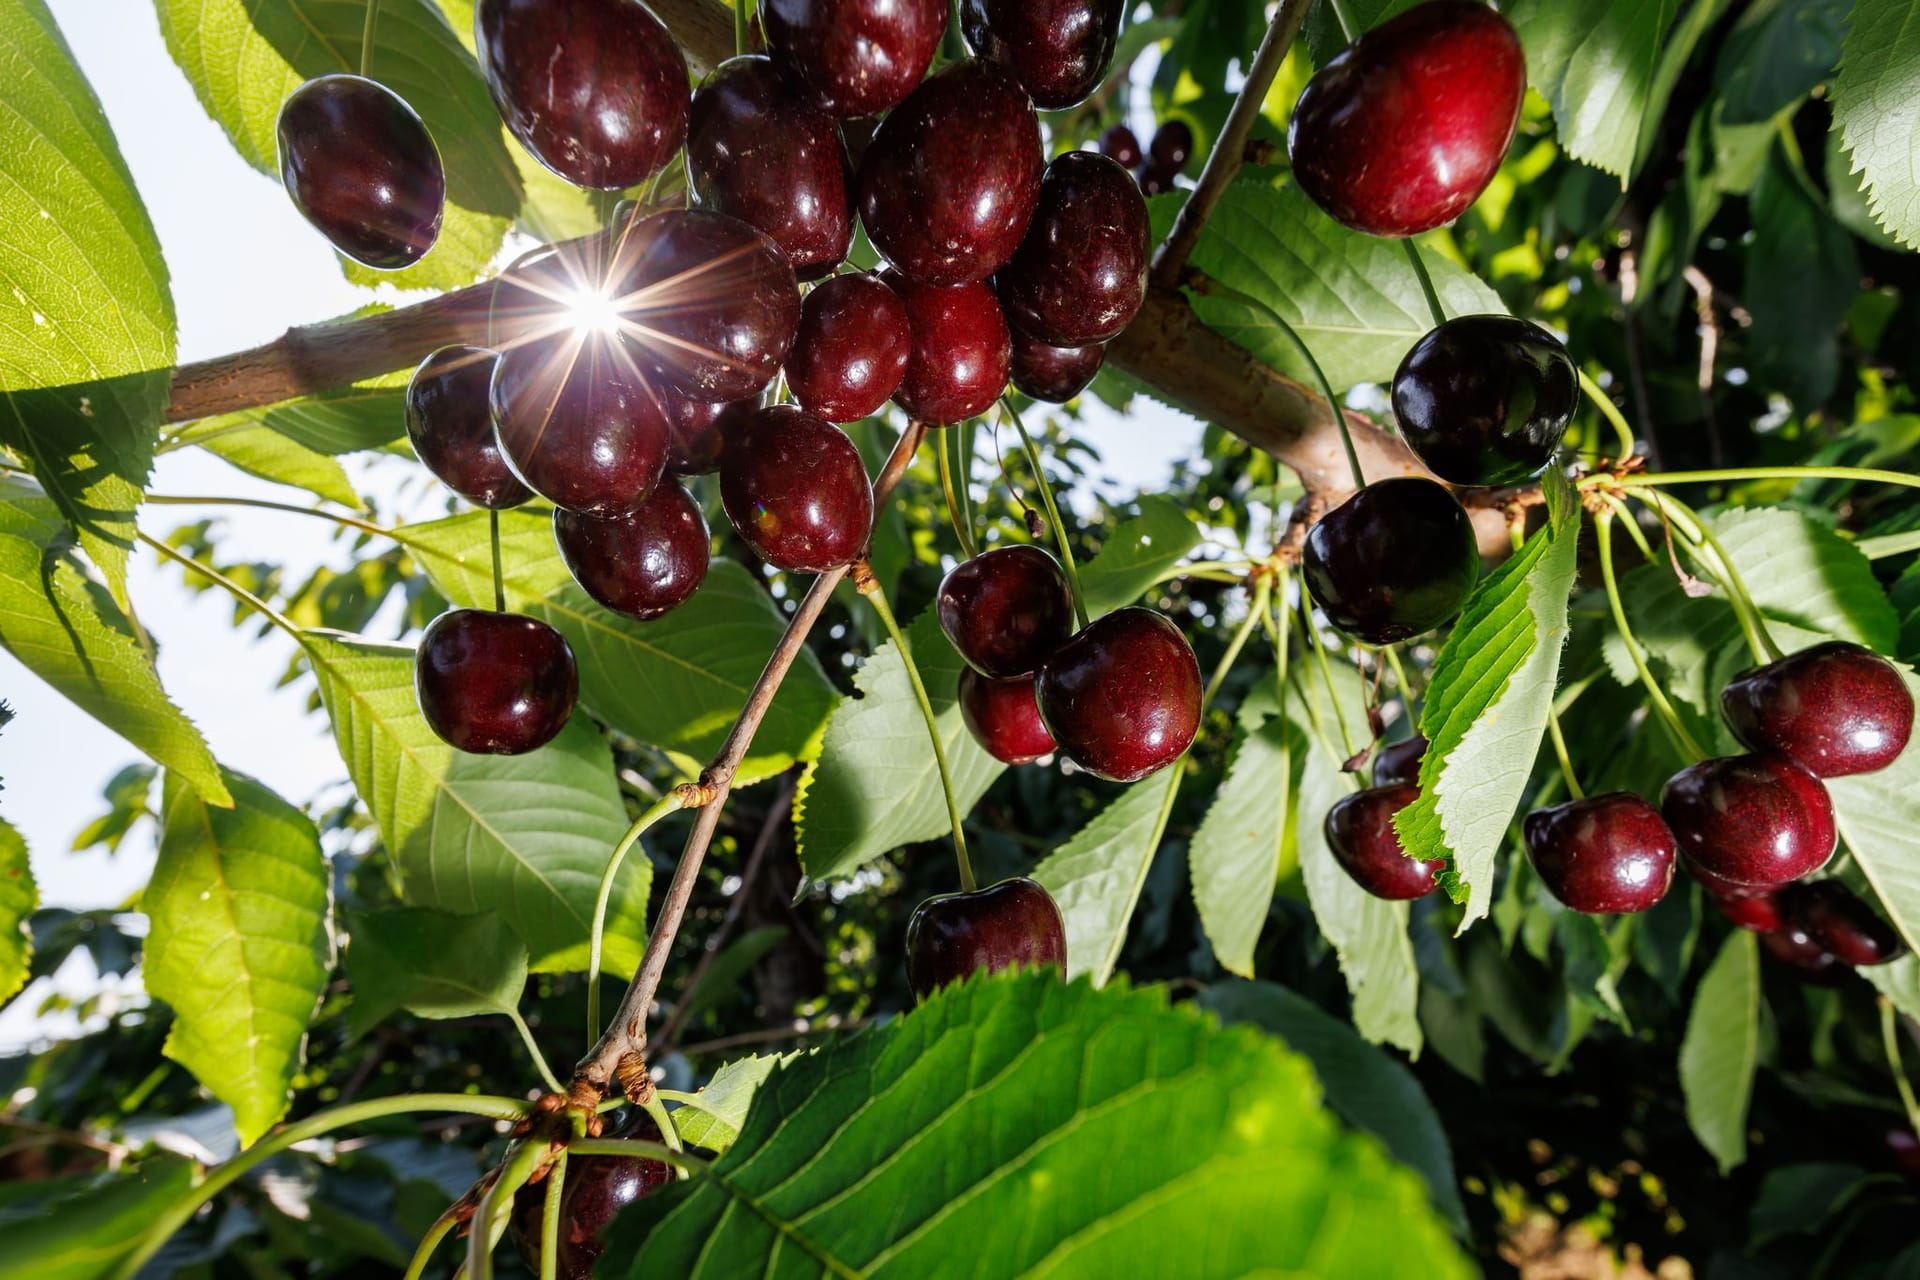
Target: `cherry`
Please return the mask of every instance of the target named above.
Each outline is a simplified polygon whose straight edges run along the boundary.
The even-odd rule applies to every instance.
[[[992,973],[1020,967],[1052,967],[1064,978],[1066,951],[1064,923],[1055,901],[1037,881],[1022,877],[1005,880],[976,891],[933,896],[918,906],[909,920],[906,941],[909,982],[918,999],[925,999],[941,987],[977,973]]]
[[[497,358],[492,351],[470,346],[450,346],[430,354],[414,372],[405,393],[405,416],[409,439],[420,460],[437,479],[465,499],[485,509],[508,509],[530,500],[533,494],[513,473],[499,450],[489,408],[489,388]]]
[[[1625,914],[1647,910],[1665,897],[1674,875],[1675,839],[1657,810],[1636,794],[1613,792],[1534,811],[1524,821],[1524,839],[1533,866],[1554,896],[1571,909],[1586,914]]]
[[[492,417],[501,450],[514,472],[529,488],[557,505],[587,514],[610,515],[632,509],[646,499],[664,472],[670,434],[661,397],[627,366],[631,364],[610,341],[596,334],[529,343],[507,350],[497,362],[491,386]]]
[[[1034,106],[1013,76],[997,63],[972,59],[949,65],[927,80],[880,125],[862,159],[859,178],[860,217],[875,248],[903,273],[927,284],[951,286],[982,280],[1011,258],[1024,237],[1038,200],[1044,160]]]
[[[1471,315],[1449,319],[1423,337],[1405,356],[1392,383],[1391,401],[1402,436],[1431,471],[1453,484],[1488,486],[1512,484],[1535,475],[1554,458],[1580,397],[1575,367],[1563,344],[1545,329],[1519,318],[1497,315]]]
[[[879,277],[905,304],[912,340],[906,373],[893,399],[912,416],[933,425],[957,424],[987,411],[1004,391],[1011,373],[1012,340],[1001,305],[990,287],[979,282],[950,288],[915,283],[896,271],[888,270]]]
[[[1381,746],[1375,756],[1372,766],[1372,779],[1375,787],[1387,787],[1417,782],[1422,761],[1429,744],[1424,736],[1415,735],[1411,738]]]
[[[1706,893],[1709,899],[1725,918],[1740,927],[1756,932],[1769,932],[1784,927],[1778,903],[1779,888],[1755,886],[1728,880],[1686,859],[1685,867]]]
[[[1661,810],[1691,865],[1727,881],[1761,887],[1786,883],[1818,870],[1833,854],[1837,838],[1830,798],[1820,781],[1801,767],[1777,756],[1746,755],[1702,761],[1672,777],[1662,792]]]
[[[1898,1128],[1886,1131],[1883,1141],[1895,1165],[1910,1179],[1920,1179],[1920,1136],[1910,1129]]]
[[[1788,927],[1759,934],[1760,945],[1776,960],[1803,971],[1809,980],[1829,984],[1842,980],[1849,971],[1848,967],[1801,931]]]
[[[642,620],[656,619],[688,600],[706,578],[711,548],[709,530],[699,507],[679,484],[670,481],[659,484],[645,503],[634,510],[609,517],[586,516],[556,508],[553,525],[560,556],[573,577],[594,600],[609,609]]]
[[[848,564],[865,550],[873,522],[872,489],[858,449],[841,429],[793,406],[777,405],[744,415],[730,432],[720,471],[721,496],[728,518],[742,538],[766,562],[786,571],[823,572]]]
[[[297,210],[342,253],[372,268],[395,271],[421,260],[436,242],[444,214],[445,178],[441,157],[424,123],[408,103],[380,83],[354,75],[333,74],[306,81],[284,99],[276,125],[281,179]]]
[[[1412,638],[1438,627],[1457,612],[1476,583],[1480,565],[1477,539],[1470,519],[1458,500],[1440,484],[1422,477],[1395,477],[1367,485],[1315,524],[1306,536],[1302,575],[1313,598],[1336,628],[1368,643],[1385,644]]]
[[[666,409],[670,442],[667,469],[670,474],[684,477],[711,473],[718,469],[724,448],[724,440],[729,423],[760,408],[757,398],[721,403],[692,399],[659,387]]]
[[[685,60],[665,26],[638,0],[479,0],[473,11],[478,60],[493,100],[510,132],[543,164],[576,186],[615,191],[641,183],[661,169],[685,140],[689,99],[689,78]]]
[[[957,697],[964,721],[976,741],[996,759],[1011,766],[1031,763],[1056,751],[1058,747],[1039,715],[1032,676],[997,681],[984,676],[969,667],[960,672]]]
[[[1845,964],[1861,967],[1887,963],[1904,955],[1907,949],[1898,932],[1863,901],[1836,880],[1789,884],[1778,892],[1779,911],[1788,928],[1799,931]]]
[[[835,277],[814,288],[804,301],[799,327],[786,364],[787,384],[802,407],[831,422],[852,422],[877,413],[902,384],[912,348],[912,334],[907,307],[888,285],[872,275],[852,274]]]
[[[1149,157],[1154,167],[1165,175],[1170,185],[1172,177],[1182,171],[1193,153],[1195,140],[1190,124],[1180,119],[1172,119],[1160,124],[1150,142]]]
[[[1136,179],[1144,198],[1173,192],[1177,187],[1176,179],[1181,171],[1177,166],[1164,166],[1155,161],[1150,161],[1136,172]]]
[[[1104,364],[1105,343],[1094,343],[1083,346],[1057,347],[1042,342],[1016,330],[1012,334],[1010,378],[1016,388],[1033,399],[1064,405],[1088,387]]]
[[[957,565],[943,580],[935,600],[940,624],[958,653],[975,671],[998,680],[1031,675],[1072,637],[1075,619],[1070,584],[1059,562],[1046,551],[1033,545],[1019,544],[991,549]]]
[[[1007,64],[1040,109],[1059,110],[1079,105],[1098,86],[1112,60],[1125,7],[1123,0],[960,0],[959,21],[968,45],[977,55]]]
[[[599,1236],[623,1208],[672,1184],[675,1176],[671,1165],[641,1156],[570,1156],[561,1193],[560,1219],[563,1230],[557,1253],[559,1280],[591,1280],[596,1261],[606,1246]],[[530,1269],[538,1273],[547,1187],[544,1181],[522,1187],[516,1194],[511,1221],[516,1243]],[[643,1111],[607,1131],[606,1136],[659,1141],[660,1133]]]
[[[716,67],[693,97],[685,149],[693,204],[742,219],[769,235],[785,252],[800,280],[828,275],[845,258],[853,234],[852,171],[836,122],[785,81],[767,56],[733,57]]]
[[[764,0],[758,7],[770,52],[824,110],[842,118],[880,114],[902,102],[922,79],[946,29],[948,10],[945,0]]]
[[[1349,228],[1378,236],[1403,237],[1419,234],[1452,221],[1477,199],[1499,168],[1515,130],[1526,87],[1526,70],[1520,41],[1507,20],[1488,6],[1469,0],[1429,0],[1362,35],[1314,75],[1296,104],[1287,139],[1296,181],[1320,207]]]
[[[1129,607],[1096,619],[1073,637],[1038,669],[1036,696],[1042,719],[1063,752],[1081,768],[1108,781],[1128,783],[1144,778],[1178,759],[1192,743],[1200,723],[1202,678],[1191,646],[1172,621],[1147,608]]]
[[[1736,737],[1752,750],[1782,754],[1823,779],[1886,769],[1902,752],[1910,739],[1915,713],[1914,699],[1894,664],[1861,646],[1837,641],[1819,644],[1736,676],[1722,691],[1722,709]]]
[[[1151,239],[1147,207],[1138,187],[1122,166],[1097,153],[1076,150],[1057,157],[1045,170],[1039,201],[1027,235],[995,281],[1010,324],[1055,347],[1076,347],[1117,338],[1137,314],[1146,294]]]
[[[1392,821],[1395,814],[1418,798],[1419,788],[1411,783],[1394,786],[1364,789],[1341,798],[1329,811],[1324,821],[1325,837],[1335,860],[1358,885],[1377,898],[1398,901],[1422,898],[1436,888],[1438,874],[1445,862],[1417,860],[1406,855]]]
[[[460,751],[478,754],[515,755],[535,750],[553,739],[567,723],[577,702],[578,678],[574,657],[565,637],[545,623],[522,615],[458,608],[440,615],[425,628],[415,658],[415,689],[421,713],[437,736]]]
[[[1143,153],[1137,137],[1127,125],[1118,123],[1111,126],[1102,133],[1097,144],[1099,151],[1129,170],[1136,168],[1142,163]]]

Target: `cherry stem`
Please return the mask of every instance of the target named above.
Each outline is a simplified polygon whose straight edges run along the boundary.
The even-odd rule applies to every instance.
[[[578,1139],[567,1144],[567,1149],[576,1156],[610,1156],[618,1158],[631,1158],[637,1156],[667,1164],[690,1173],[705,1174],[710,1168],[710,1161],[682,1150],[675,1150],[660,1143],[637,1139],[603,1139]]]
[[[401,1280],[422,1280],[427,1266],[439,1244],[460,1224],[459,1206],[456,1202],[438,1217],[418,1243]]]
[[[1413,693],[1412,685],[1402,664],[1398,645],[1388,645],[1381,650],[1384,654],[1388,665],[1394,674],[1402,701],[1406,703],[1411,714]]]
[[[602,1030],[600,1019],[600,978],[603,953],[605,922],[614,885],[625,859],[644,833],[663,818],[688,806],[690,798],[686,789],[676,787],[635,819],[612,852],[604,869],[599,883],[590,934],[587,1003],[588,1038],[590,1044],[598,1040]]]
[[[748,7],[750,0],[732,0],[734,24],[735,56],[743,56],[748,52],[749,32]]]
[[[1703,550],[1710,554],[1755,660],[1763,663],[1777,660],[1784,655],[1767,630],[1764,617],[1725,547],[1693,510],[1684,503],[1657,490],[1651,490],[1644,496],[1682,533],[1695,557],[1704,561]]]
[[[500,533],[500,517],[498,509],[489,509],[489,530],[493,594],[495,611],[505,613],[506,609]]]
[[[1343,39],[1349,44],[1353,43],[1360,34],[1343,0],[1328,0],[1342,33]]]
[[[1833,479],[1865,483],[1881,483],[1920,489],[1920,475],[1877,469],[1842,467],[1760,467],[1636,474],[1617,478],[1616,484],[1628,488],[1690,484],[1725,483],[1774,479],[1804,480]]]
[[[368,77],[376,23],[381,0],[367,0],[361,45],[359,55],[359,75],[364,78]]]
[[[298,643],[304,642],[301,629],[283,614],[276,610],[264,600],[218,570],[154,538],[142,531],[137,531],[136,536],[139,541],[194,572],[201,574],[259,613],[278,629]]]
[[[549,1090],[556,1093],[563,1092],[563,1087],[549,1065],[531,1029],[517,1007],[508,1010],[508,1015],[524,1043],[536,1069]]]
[[[1620,462],[1633,457],[1637,450],[1637,442],[1632,428],[1610,396],[1583,370],[1578,370],[1577,375],[1580,388],[1601,414],[1613,427],[1617,435],[1620,447]]]
[[[207,495],[170,495],[148,494],[141,499],[143,503],[152,505],[207,506],[233,506],[304,515],[321,519],[368,534],[390,539],[396,536],[393,531],[359,518],[317,508],[251,497]]]
[[[1899,1045],[1896,1010],[1892,1002],[1883,994],[1878,999],[1883,1044],[1892,1076],[1907,1116],[1909,1127],[1920,1134],[1920,1103],[1906,1074]]]
[[[1693,762],[1705,759],[1707,754],[1691,736],[1652,674],[1628,620],[1616,578],[1611,543],[1611,529],[1616,510],[1610,509],[1597,514],[1595,522],[1603,579],[1613,619],[1634,666],[1658,715]]]
[[[539,1262],[539,1280],[557,1280],[563,1197],[569,1153],[563,1148],[555,1158],[549,1170],[543,1206],[542,1235]]]
[[[1586,794],[1578,782],[1572,763],[1558,712],[1549,705],[1548,730],[1556,757],[1569,794],[1576,801],[1586,799]]]
[[[1424,260],[1414,240],[1409,237],[1401,240],[1410,265],[1419,284],[1434,323],[1436,327],[1443,325],[1448,318]],[[1340,6],[1336,5],[1337,13]]]
[[[466,1280],[492,1280],[492,1251],[508,1226],[517,1192],[531,1181],[533,1175],[548,1156],[547,1143],[540,1138],[528,1137],[519,1140],[510,1147],[499,1168],[497,1175],[482,1197],[471,1224],[465,1268]]]
[[[659,1129],[664,1145],[673,1152],[684,1153],[684,1145],[678,1133],[676,1124],[667,1108],[656,1092],[648,1097],[643,1108]]]
[[[1088,625],[1089,616],[1077,567],[1070,545],[1066,528],[1053,494],[1051,484],[1044,472],[1040,453],[1009,396],[1001,400],[1021,439],[1068,578],[1077,624],[1082,628]]]
[[[1271,581],[1263,575],[1253,587],[1248,614],[1234,632],[1223,655],[1205,689],[1202,700],[1203,709],[1211,703],[1249,639],[1254,629],[1259,625],[1268,608],[1273,589]]]
[[[949,446],[954,442],[943,436],[937,449],[939,476],[951,525],[964,559],[972,559],[978,552],[969,526],[971,522],[963,510],[963,505],[955,484],[954,471],[950,459]],[[961,429],[956,427],[947,429],[949,434]]]
[[[1342,760],[1351,758],[1356,752],[1350,726],[1331,674],[1331,666],[1326,654],[1324,638],[1313,628],[1309,603],[1303,593],[1301,604],[1303,614],[1304,634],[1310,637],[1310,646],[1314,652],[1323,683],[1340,729],[1341,743],[1346,753]]]

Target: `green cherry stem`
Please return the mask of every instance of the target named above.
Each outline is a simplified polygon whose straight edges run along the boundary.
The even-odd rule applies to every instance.
[[[971,559],[978,554],[962,501],[956,487],[950,449],[953,442],[949,437],[961,428],[949,428],[936,450],[939,476],[951,526],[965,559]]]
[[[1920,475],[1880,469],[1840,467],[1760,467],[1674,472],[1643,473],[1620,477],[1617,483],[1626,488],[1712,483],[1734,483],[1759,480],[1793,480],[1832,479],[1866,483],[1881,483],[1911,488],[1920,488]]]
[[[207,578],[259,613],[278,629],[298,643],[304,643],[303,633],[297,625],[258,596],[218,570],[140,531],[135,534],[139,541],[190,570]]]
[[[551,1068],[540,1048],[536,1038],[517,1007],[507,1010],[509,1017],[523,1041],[536,1069],[551,1093],[563,1093],[564,1088]]]
[[[577,1156],[642,1157],[664,1163],[690,1173],[703,1174],[710,1168],[710,1162],[683,1150],[677,1151],[659,1143],[635,1139],[579,1139],[568,1143],[568,1151]]]
[[[1769,635],[1763,616],[1726,548],[1696,512],[1679,500],[1657,490],[1649,490],[1643,497],[1655,505],[1682,534],[1694,555],[1704,561],[1710,558],[1728,593],[1728,597],[1755,659],[1762,663],[1778,660],[1784,655]]]
[[[663,1144],[671,1151],[684,1152],[684,1144],[678,1133],[676,1124],[662,1099],[656,1090],[642,1106],[661,1133]],[[686,1170],[676,1167],[676,1172],[684,1178]]]
[[[557,1280],[558,1274],[559,1243],[565,1180],[569,1157],[568,1151],[563,1149],[556,1157],[549,1170],[543,1206],[542,1235],[539,1263],[539,1280]]]
[[[367,534],[389,539],[397,537],[394,531],[356,517],[312,507],[263,499],[233,496],[146,494],[141,501],[149,505],[210,506],[242,507],[303,515],[320,519]]]
[[[1359,32],[1343,0],[1327,0],[1346,43],[1351,44],[1358,38]]]
[[[489,509],[489,530],[493,595],[495,611],[504,613],[506,609],[500,530],[500,515],[498,509]]]
[[[402,1280],[421,1280],[434,1252],[442,1241],[459,1225],[458,1204],[450,1207],[438,1217],[418,1243],[403,1274]]]
[[[1021,439],[1069,581],[1077,623],[1082,628],[1088,625],[1089,616],[1077,567],[1069,542],[1066,528],[1044,470],[1038,448],[1025,427],[1010,397],[1003,397],[1001,402]]]
[[[375,30],[381,0],[367,0],[359,56],[359,75],[364,78],[368,77]]]
[[[1906,1074],[1899,1044],[1896,1012],[1893,1003],[1883,994],[1878,999],[1883,1044],[1890,1070],[1906,1114],[1910,1128],[1920,1133],[1920,1103]]]
[[[1222,657],[1204,691],[1202,701],[1203,709],[1211,703],[1255,629],[1259,626],[1268,608],[1273,589],[1271,581],[1263,575],[1253,587],[1248,614],[1235,630]]]
[[[1413,693],[1410,681],[1399,652],[1400,646],[1396,644],[1386,646],[1382,649],[1388,665],[1395,677],[1401,697],[1411,711]]]
[[[482,1197],[471,1224],[465,1268],[466,1280],[492,1280],[492,1251],[508,1226],[517,1192],[528,1184],[548,1152],[545,1140],[528,1138],[519,1140],[510,1147],[499,1168],[497,1176]]]
[[[1448,318],[1423,257],[1414,240],[1409,237],[1401,240],[1410,265],[1418,282],[1435,326],[1444,325]]]
[[[748,52],[749,34],[749,16],[748,11],[750,0],[732,0],[734,26],[735,56],[743,56]]]
[[[1310,610],[1311,606],[1303,593],[1301,600],[1303,635],[1309,636],[1325,690],[1339,727],[1341,744],[1347,753],[1343,759],[1351,758],[1356,752],[1350,726],[1331,674],[1331,666],[1326,654],[1324,639],[1312,627]]]
[[[597,1041],[601,1033],[599,977],[601,971],[606,917],[615,881],[628,854],[644,833],[663,818],[684,808],[697,807],[690,802],[697,798],[697,789],[676,787],[636,818],[611,853],[600,879],[590,933],[587,1000],[588,1041],[590,1045]]]
[[[1615,511],[1610,509],[1597,514],[1595,522],[1603,579],[1611,612],[1622,641],[1658,715],[1693,762],[1703,760],[1707,754],[1691,736],[1651,672],[1627,617],[1617,583],[1610,540]]]
[[[1612,398],[1583,370],[1579,370],[1577,375],[1580,388],[1600,413],[1613,427],[1617,435],[1620,447],[1620,461],[1633,456],[1638,448],[1633,430]]]
[[[1576,801],[1586,799],[1586,794],[1577,780],[1559,716],[1556,710],[1549,705],[1548,730],[1554,751],[1569,794]]]

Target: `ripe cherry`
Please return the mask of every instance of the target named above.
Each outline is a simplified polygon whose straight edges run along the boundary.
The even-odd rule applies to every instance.
[[[1172,621],[1149,609],[1134,607],[1119,610],[1091,622],[1040,667],[1035,692],[1043,721],[1063,752],[1080,767],[1105,780],[1127,783],[1141,779],[1176,761],[1192,743],[1200,723],[1202,678],[1191,646]]]
[[[415,658],[415,688],[420,711],[436,735],[453,747],[469,753],[511,755],[530,752],[552,740],[568,722],[577,701],[578,677],[574,657],[564,636],[545,623],[522,615],[458,608],[442,614],[425,628]]]
[[[445,178],[441,157],[422,120],[408,103],[380,83],[354,75],[332,74],[307,81],[294,90],[281,105],[276,128],[281,178],[295,208],[342,253],[372,268],[395,271],[421,260],[436,242],[444,214]]]
[[[1646,910],[1664,898],[1673,878],[1676,849],[1674,837],[1657,810],[1638,795],[1615,791],[1529,813],[1524,824],[1525,842],[1532,864],[1549,890],[1567,907],[1585,914],[1625,914]]]
[[[796,407],[780,405],[745,414],[730,434],[719,472],[723,506],[736,531],[764,561],[782,570],[819,573],[848,564],[865,550],[874,520],[871,484],[857,448],[841,429]]]
[[[1113,57],[1125,7],[1124,0],[961,0],[958,17],[967,42],[975,54],[1007,64],[1040,109],[1059,110],[1079,105],[1099,85]]]
[[[919,284],[890,269],[880,277],[901,300],[907,311],[912,340],[906,372],[893,398],[909,415],[933,425],[952,425],[986,412],[1004,392],[1011,373],[1012,339],[1000,303],[989,286],[980,282],[950,288]]]
[[[1887,1150],[1897,1168],[1908,1178],[1920,1180],[1920,1137],[1913,1129],[1898,1128],[1887,1131],[1883,1140]]]
[[[941,987],[977,973],[993,973],[1015,968],[1051,966],[1064,978],[1066,954],[1064,923],[1056,903],[1038,882],[1021,876],[974,891],[935,896],[918,905],[909,921],[906,942],[909,981],[918,999],[925,999]]]
[[[958,700],[964,722],[978,743],[995,758],[1009,765],[1025,765],[1053,753],[1058,747],[1039,715],[1032,676],[997,681],[981,675],[971,668],[964,668],[959,677]]]
[[[1097,144],[1100,152],[1129,170],[1136,168],[1142,163],[1143,153],[1137,137],[1127,125],[1118,123],[1111,126],[1102,133]]]
[[[722,403],[691,399],[665,388],[656,388],[665,404],[670,443],[667,468],[670,474],[684,477],[712,473],[718,469],[724,449],[725,436],[730,422],[761,407],[754,398]]]
[[[567,337],[510,348],[497,362],[491,386],[491,413],[502,453],[526,486],[561,507],[592,515],[611,515],[637,507],[653,490],[665,469],[670,436],[662,398],[636,373],[615,345],[599,335]]]
[[[1577,406],[1579,393],[1575,367],[1564,346],[1550,332],[1525,320],[1499,315],[1473,315],[1452,318],[1425,335],[1405,356],[1392,383],[1391,400],[1402,436],[1431,471],[1453,484],[1490,486],[1512,484],[1531,477],[1551,462]]]
[[[1837,838],[1830,798],[1819,780],[1802,768],[1778,756],[1748,755],[1702,761],[1672,777],[1662,793],[1661,810],[1691,865],[1727,881],[1761,887],[1786,883],[1818,870],[1832,856]]]
[[[477,0],[474,21],[479,64],[495,104],[510,131],[540,162],[574,185],[601,190],[620,190],[648,179],[666,164],[685,141],[690,82],[685,60],[665,26],[638,0]]]
[[[1074,347],[1112,340],[1127,328],[1146,297],[1151,230],[1145,201],[1129,173],[1115,162],[1094,152],[1076,151],[1063,154],[1047,166],[1034,218],[1020,247],[995,281],[1011,325],[1055,347]]]
[[[1011,380],[1016,388],[1033,399],[1059,404],[1069,402],[1088,387],[1103,365],[1106,347],[1103,342],[1074,347],[1058,347],[1047,344],[1016,330],[1011,335]]]
[[[672,1184],[674,1175],[671,1165],[641,1156],[570,1156],[561,1195],[560,1218],[563,1234],[558,1244],[558,1280],[592,1280],[594,1265],[606,1246],[600,1236],[618,1213],[629,1205]],[[547,1185],[544,1181],[523,1187],[516,1193],[511,1221],[516,1244],[532,1272],[538,1273]],[[660,1133],[643,1112],[634,1112],[634,1117],[608,1129],[606,1136],[659,1142]]]
[[[771,54],[825,110],[841,118],[877,115],[901,103],[922,79],[946,29],[948,10],[945,0],[764,0],[758,8]]]
[[[902,384],[912,349],[912,334],[907,307],[889,286],[872,275],[848,274],[823,282],[808,294],[786,366],[787,384],[802,407],[831,422],[853,422],[878,412]]]
[[[1417,782],[1422,761],[1429,744],[1424,736],[1416,735],[1410,738],[1381,746],[1375,756],[1372,766],[1372,779],[1375,787],[1388,787]]]
[[[1425,861],[1407,857],[1392,822],[1394,815],[1418,798],[1419,788],[1409,783],[1396,786],[1364,789],[1344,797],[1330,809],[1324,821],[1325,838],[1336,861],[1356,883],[1375,897],[1396,901],[1421,898],[1433,890],[1444,861]]]
[[[1787,927],[1803,933],[1825,951],[1848,965],[1859,967],[1888,963],[1905,955],[1907,949],[1898,932],[1861,899],[1835,880],[1791,884],[1779,891],[1778,906]]]
[[[609,517],[584,516],[562,509],[555,510],[554,527],[559,553],[571,575],[591,597],[606,608],[642,620],[656,619],[689,599],[707,575],[711,547],[709,531],[699,507],[679,484],[669,481],[659,484],[645,503],[634,510]]]
[[[1488,6],[1468,0],[1429,0],[1367,32],[1316,72],[1299,99],[1289,128],[1289,150],[1296,181],[1318,205],[1346,226],[1372,235],[1402,237],[1419,234],[1452,221],[1477,199],[1498,170],[1514,132],[1526,87],[1526,69],[1519,39],[1505,18]]]
[[[489,388],[497,358],[494,352],[471,346],[451,346],[430,354],[414,372],[405,393],[405,417],[410,442],[423,464],[440,481],[463,498],[485,509],[507,509],[529,501],[533,493],[515,476],[499,450],[489,407]]]
[[[1851,969],[1803,932],[1790,926],[1759,934],[1759,941],[1764,950],[1776,960],[1802,971],[1806,980],[1828,985],[1842,981]]]
[[[1821,778],[1873,772],[1887,767],[1904,751],[1912,732],[1916,704],[1896,666],[1860,645],[1827,641],[1736,676],[1722,691],[1722,708],[1736,737],[1752,750],[1782,754]]]
[[[1701,886],[1709,900],[1724,917],[1741,928],[1763,933],[1784,928],[1778,902],[1780,889],[1770,886],[1755,886],[1731,881],[1699,866],[1690,860],[1683,859],[1687,870]]]
[[[1179,168],[1165,165],[1151,160],[1136,172],[1136,180],[1144,198],[1168,193],[1177,189],[1176,179],[1180,172]]]
[[[1047,551],[1026,543],[991,549],[957,565],[943,580],[935,601],[941,627],[962,658],[975,670],[996,680],[1031,675],[1072,637],[1075,620],[1070,584],[1059,562]]]
[[[1195,138],[1191,127],[1186,121],[1175,118],[1168,120],[1159,125],[1149,144],[1149,159],[1154,167],[1165,174],[1169,181],[1183,170],[1194,150]]]
[[[1368,643],[1385,644],[1408,639],[1434,629],[1456,614],[1477,581],[1480,566],[1477,539],[1470,519],[1458,500],[1440,484],[1422,477],[1397,477],[1369,484],[1316,523],[1307,534],[1303,556],[1303,576],[1312,597],[1336,628]]]

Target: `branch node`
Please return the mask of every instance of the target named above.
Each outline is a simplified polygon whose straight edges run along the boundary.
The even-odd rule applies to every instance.
[[[632,1104],[644,1107],[653,1100],[656,1088],[643,1052],[634,1049],[622,1055],[615,1068],[615,1077],[623,1093]]]

